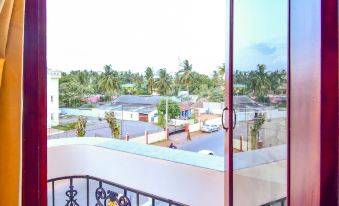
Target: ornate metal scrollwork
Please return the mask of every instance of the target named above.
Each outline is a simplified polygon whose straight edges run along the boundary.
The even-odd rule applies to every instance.
[[[119,206],[131,206],[131,203],[129,199],[125,196],[120,196],[119,198],[119,194],[115,192],[108,190],[106,194],[106,192],[101,183],[99,183],[99,187],[96,190],[95,194],[97,202],[95,205],[96,206],[109,206],[112,204]]]
[[[96,206],[106,206],[106,202],[105,204],[107,197],[107,195],[105,190],[103,189],[102,184],[100,181],[99,186],[96,190],[95,195],[97,202],[95,205]],[[104,204],[101,202],[103,199],[104,203]]]
[[[65,193],[68,198],[68,200],[66,200],[66,205],[64,206],[79,206],[78,202],[77,204],[77,199],[75,199],[75,197],[78,193],[77,190],[74,190],[74,185],[73,187],[72,182],[69,187],[70,189],[65,192],[67,193]]]

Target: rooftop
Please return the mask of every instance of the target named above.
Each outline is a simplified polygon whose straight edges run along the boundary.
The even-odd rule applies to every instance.
[[[156,105],[161,101],[159,100],[166,98],[162,96],[143,95],[121,95],[113,101],[113,103],[120,104],[133,104],[150,105]]]

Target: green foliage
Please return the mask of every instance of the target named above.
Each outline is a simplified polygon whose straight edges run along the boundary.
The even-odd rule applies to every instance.
[[[166,101],[167,100],[163,99],[158,103],[157,107],[158,113],[158,123],[161,127],[165,127],[165,123],[166,121],[165,117],[166,113]],[[168,120],[175,118],[180,115],[180,109],[177,103],[174,101],[170,99],[168,99]]]
[[[131,70],[118,72],[112,69],[112,65],[104,65],[104,72],[88,71],[71,71],[69,74],[63,73],[59,82],[60,100],[60,106],[71,107],[79,107],[86,103],[86,97],[93,95],[104,95],[100,101],[111,101],[113,95],[126,94],[142,95],[149,94],[156,92],[162,95],[177,95],[180,90],[187,90],[191,94],[198,95],[200,98],[215,102],[222,102],[224,99],[224,85],[225,63],[221,64],[213,71],[212,75],[206,75],[193,71],[193,66],[187,59],[180,63],[181,69],[172,76],[165,68],[155,70],[151,67],[147,67],[144,73],[133,73]],[[266,71],[266,66],[260,63],[254,71],[242,71],[236,70],[233,76],[234,84],[241,84],[247,86],[238,93],[253,96],[260,102],[269,102],[267,96],[269,93],[276,94],[283,90],[287,80],[287,75],[285,70],[270,71]],[[138,86],[132,91],[127,91],[121,88],[121,84],[134,84]]]
[[[266,120],[265,114],[259,113],[255,119],[254,122],[253,126],[250,127],[251,144],[251,148],[252,150],[256,149],[257,139],[257,135],[260,130],[265,122]]]
[[[145,71],[145,74],[146,86],[148,94],[152,94],[154,90],[155,85],[155,81],[154,72],[152,68],[151,67],[147,67]]]
[[[219,89],[216,89],[212,90],[209,92],[208,99],[211,102],[223,102],[224,100],[224,94],[223,90]]]
[[[170,74],[169,74],[165,68],[158,70],[158,78],[156,80],[155,84],[157,88],[160,95],[168,95],[171,89],[172,85],[172,78]]]
[[[60,104],[61,106],[72,107],[78,107],[83,103],[85,102],[85,96],[90,94],[93,92],[91,88],[87,86],[83,86],[73,79],[62,83],[61,82],[59,87],[60,95]]]
[[[96,106],[96,104],[91,103],[87,103],[82,105],[79,107],[84,109],[85,108],[95,108]]]
[[[192,83],[194,79],[193,72],[193,68],[192,63],[191,65],[187,59],[185,59],[181,64],[182,69],[179,71],[180,79],[180,83],[185,86],[186,86],[186,90],[189,91],[189,88]]]
[[[103,91],[103,93],[108,96],[112,96],[114,93],[118,93],[118,92],[120,88],[119,75],[117,71],[113,70],[112,69],[112,65],[105,65],[104,68],[104,73],[101,74],[98,83],[98,87],[102,93]]]
[[[84,137],[86,133],[86,129],[87,119],[85,117],[81,116],[78,119],[78,120],[75,126],[76,132],[76,136],[79,137]]]
[[[114,112],[106,112],[105,115],[105,119],[107,122],[111,130],[112,136],[115,138],[119,139],[120,137],[120,126],[117,121],[115,117]]]
[[[234,84],[241,84],[246,85],[246,90],[245,88],[244,94],[252,95],[257,97],[257,101],[263,102],[267,102],[267,95],[270,90],[273,94],[277,94],[279,90],[287,80],[287,74],[285,70],[269,72],[266,71],[266,66],[262,64],[258,64],[256,70],[247,72],[248,71],[235,71],[234,76]]]
[[[76,129],[77,122],[70,122],[72,123],[60,124],[56,126],[52,126],[52,128],[64,131],[68,131],[71,130]]]

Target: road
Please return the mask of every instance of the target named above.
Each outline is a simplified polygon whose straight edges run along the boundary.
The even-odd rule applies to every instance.
[[[184,150],[186,151],[197,152],[201,150],[210,150],[214,152],[214,155],[220,156],[224,156],[224,138],[225,138],[224,134],[224,130],[219,130],[219,131],[207,134],[203,137],[194,139],[191,141],[187,143],[178,146],[178,149]]]
[[[215,155],[220,156],[224,156],[224,139],[225,137],[223,128],[218,131],[213,133],[207,133],[202,137],[193,139],[192,141],[179,145],[178,146],[179,149],[195,152],[202,150],[209,150],[213,151]],[[277,118],[265,122],[265,123],[260,131],[260,138],[264,140],[264,147],[270,147],[278,145],[287,144],[286,139],[287,135],[286,130],[286,118]],[[233,139],[239,139],[241,135],[244,137],[243,141],[249,141],[249,128],[253,123],[249,124],[243,121],[238,123],[233,131]]]

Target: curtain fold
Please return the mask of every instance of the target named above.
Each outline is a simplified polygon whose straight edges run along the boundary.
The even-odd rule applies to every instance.
[[[3,5],[5,0],[0,0],[0,14],[1,12],[1,11],[3,7]]]
[[[0,91],[0,205],[11,205],[15,206],[20,205],[20,180],[21,174],[20,170],[21,148],[21,116],[22,110],[21,106],[22,102],[22,80],[23,58],[24,3],[24,0],[0,0],[3,4],[0,13],[0,78],[1,82]]]
[[[0,4],[0,88],[1,86],[2,74],[4,67],[6,54],[6,50],[8,38],[9,29],[12,15],[13,10],[14,0],[0,0],[1,1]]]

